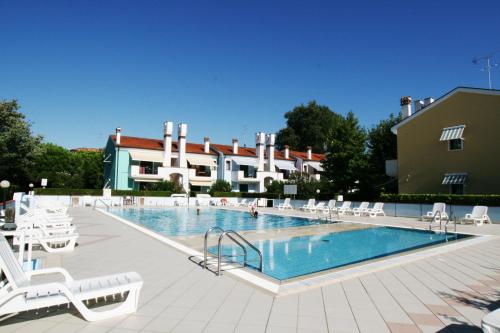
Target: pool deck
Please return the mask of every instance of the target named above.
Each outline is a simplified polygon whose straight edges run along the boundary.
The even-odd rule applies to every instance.
[[[44,258],[44,267],[63,266],[76,278],[82,278],[133,270],[140,273],[144,280],[138,313],[109,320],[89,324],[71,310],[53,309],[46,311],[22,313],[0,322],[0,332],[247,332],[443,332],[478,332],[481,319],[486,313],[500,306],[500,238],[492,237],[486,241],[363,275],[286,296],[274,296],[226,274],[219,278],[190,261],[186,255],[161,242],[102,213],[88,208],[75,208],[70,211],[80,234],[79,245],[73,252],[64,254],[48,254],[36,251],[36,256]],[[344,219],[370,223],[422,228],[422,222],[401,218],[356,218],[348,216]],[[481,227],[457,225],[458,231],[477,234],[500,235],[500,225],[486,225]],[[259,211],[307,216],[318,215],[265,208]]]

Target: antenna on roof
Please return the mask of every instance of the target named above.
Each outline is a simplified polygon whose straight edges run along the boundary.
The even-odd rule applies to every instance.
[[[489,89],[492,89],[491,74],[491,70],[496,67],[498,66],[498,64],[494,62],[493,58],[495,54],[500,53],[500,50],[499,50],[492,52],[484,56],[479,56],[472,59],[473,64],[478,64],[484,60],[485,64],[483,68],[480,69],[483,71],[487,71],[488,73],[488,77]]]

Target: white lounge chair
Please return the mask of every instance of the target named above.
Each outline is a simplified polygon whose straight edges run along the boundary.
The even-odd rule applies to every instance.
[[[462,220],[463,223],[473,223],[479,226],[483,225],[483,223],[491,223],[491,221],[488,215],[487,216],[488,207],[486,206],[474,206],[472,211],[470,214],[466,214],[464,218]]]
[[[359,206],[352,209],[352,213],[356,216],[360,216],[368,212],[369,202],[361,202]]]
[[[324,211],[322,210],[326,209],[326,203],[324,202],[318,202],[320,203],[316,204],[314,208],[315,208],[315,211]]]
[[[315,210],[315,199],[309,199],[307,204],[302,206],[300,209],[306,211],[314,212]]]
[[[330,200],[329,200],[327,204],[322,210],[322,211],[324,214],[328,214],[332,212],[337,212],[336,201],[332,199]]]
[[[248,207],[257,207],[257,205],[258,200],[256,197],[253,201],[247,204]]]
[[[245,198],[244,197],[241,201],[236,203],[235,206],[238,206],[243,207],[248,206],[248,200]]]
[[[344,201],[341,206],[337,209],[338,214],[340,215],[344,215],[350,212],[351,212],[351,202],[349,201]]]
[[[381,215],[386,216],[384,211],[383,209],[384,203],[380,202],[376,202],[373,207],[374,208],[369,208],[366,213],[369,214],[370,217],[376,217],[377,215]]]
[[[72,303],[86,321],[94,321],[111,318],[116,316],[133,313],[137,310],[139,294],[143,284],[143,280],[138,273],[132,272],[79,280],[74,280],[65,269],[57,267],[24,272],[4,236],[0,236],[0,270],[5,278],[0,285],[0,316],[19,312]],[[126,297],[120,305],[112,309],[103,311],[96,311],[89,309],[83,301],[110,296],[114,297],[121,294]],[[49,282],[32,284],[30,280],[32,276],[54,274],[58,273],[64,277],[64,282]]]
[[[482,320],[481,326],[484,333],[495,333],[500,332],[500,309],[496,309],[483,317]]]
[[[278,205],[278,209],[280,210],[291,209],[293,208],[290,203],[291,199],[289,198],[285,198],[284,202]]]
[[[42,230],[38,229],[34,229],[28,230],[21,230],[0,232],[5,236],[13,236],[13,244],[16,245],[22,244],[23,242],[21,238],[31,238],[32,245],[40,245],[46,252],[51,253],[56,253],[73,251],[76,244],[76,240],[78,239],[79,235],[75,233],[69,234],[60,234],[48,235],[44,234]]]
[[[437,213],[438,212],[440,212],[441,219],[443,220],[447,220],[448,216],[446,212],[446,207],[445,203],[434,203],[432,210],[432,211],[427,212],[426,214],[422,216],[422,221],[428,221],[432,220]],[[436,217],[436,221],[439,221],[439,213]]]

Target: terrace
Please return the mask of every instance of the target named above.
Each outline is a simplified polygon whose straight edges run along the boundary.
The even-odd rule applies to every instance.
[[[0,322],[2,332],[208,332],[392,332],[479,331],[480,319],[488,312],[497,307],[500,284],[500,246],[498,241],[499,225],[486,225],[480,228],[462,225],[457,226],[459,232],[472,232],[491,236],[465,246],[436,252],[430,255],[370,271],[361,271],[318,286],[279,296],[270,293],[236,278],[228,271],[219,277],[193,263],[186,254],[178,251],[167,244],[100,212],[87,208],[73,208],[70,212],[80,232],[79,246],[72,253],[58,254],[35,253],[43,259],[44,267],[63,266],[77,279],[102,274],[103,269],[108,273],[135,270],[145,279],[137,313],[112,320],[89,323],[80,318],[72,309],[59,308],[19,314]],[[370,219],[348,217],[357,221],[408,227],[422,227],[422,223],[413,219],[397,218]],[[306,216],[314,214],[290,211],[283,213]],[[261,208],[261,212],[277,213],[276,209]]]

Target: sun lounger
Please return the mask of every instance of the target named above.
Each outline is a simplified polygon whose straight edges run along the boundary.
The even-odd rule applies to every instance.
[[[352,211],[351,208],[351,202],[349,201],[344,201],[341,206],[337,209],[339,215],[344,215]]]
[[[75,247],[77,238],[80,236],[76,233],[68,234],[55,234],[49,235],[45,234],[42,230],[38,229],[33,229],[29,230],[18,230],[14,231],[0,232],[5,236],[13,236],[13,244],[16,245],[22,244],[21,237],[30,238],[33,245],[40,245],[46,252],[51,253],[56,253],[73,251]]]
[[[371,217],[376,217],[377,215],[381,215],[386,216],[384,211],[383,208],[384,203],[380,202],[376,202],[373,207],[374,208],[369,208],[366,213]]]
[[[474,206],[472,211],[470,214],[466,214],[464,218],[463,218],[461,222],[466,223],[473,223],[479,226],[483,225],[483,223],[491,223],[491,221],[488,215],[487,216],[488,207],[486,206]]]
[[[309,199],[307,204],[302,206],[300,209],[304,211],[308,211],[313,212],[315,211],[315,199]]]
[[[445,203],[434,203],[432,210],[432,211],[427,212],[426,214],[422,216],[422,221],[431,221],[437,213],[438,212],[440,212],[442,221],[443,220],[447,220],[448,216],[446,212],[446,207]],[[436,221],[439,221],[439,213],[436,217]]]
[[[247,204],[248,207],[257,207],[257,203],[258,199],[256,197],[253,201]]]
[[[137,310],[139,294],[143,284],[143,280],[137,272],[131,272],[79,280],[74,280],[65,269],[57,267],[24,272],[4,236],[0,235],[0,270],[4,278],[0,285],[0,316],[19,312],[68,304],[72,303],[86,321],[94,321],[106,319],[121,315],[133,313]],[[120,305],[108,310],[96,311],[86,306],[84,301],[97,299],[110,296],[114,299],[117,294],[124,298]],[[64,277],[64,282],[48,282],[33,284],[30,279],[34,276],[44,275],[59,274]]]
[[[495,333],[500,332],[500,309],[496,309],[483,317],[481,325],[484,333]]]
[[[290,203],[291,199],[289,198],[285,198],[284,202],[278,205],[278,209],[280,210],[291,209],[293,208]]]
[[[369,202],[361,202],[359,206],[352,209],[352,213],[356,216],[360,216],[368,212]]]

